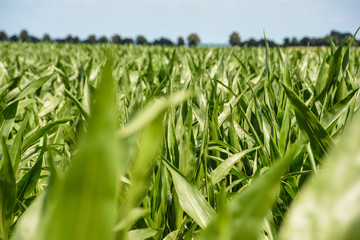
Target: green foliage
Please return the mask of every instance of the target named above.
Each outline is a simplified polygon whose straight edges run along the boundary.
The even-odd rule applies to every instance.
[[[358,163],[359,127],[348,123],[359,121],[358,112],[359,108],[360,50],[343,44],[338,47],[309,49],[269,48],[265,39],[265,48],[230,48],[178,47],[63,44],[0,43],[0,133],[2,140],[0,160],[0,239],[223,239],[346,239],[358,235],[359,216]]]
[[[0,191],[1,195],[0,200],[0,235],[1,239],[8,239],[9,229],[12,223],[13,219],[13,211],[15,206],[16,194],[16,186],[15,177],[10,158],[4,138],[2,138],[2,148],[3,156],[2,163],[0,169]]]
[[[303,101],[289,88],[284,85],[283,86],[286,94],[291,101],[294,107],[296,115],[297,122],[300,127],[300,129],[304,130],[307,135],[310,139],[313,148],[318,156],[322,156],[333,144],[333,142],[330,136],[322,126],[319,121],[311,111],[307,107]]]
[[[209,204],[203,197],[199,191],[190,183],[188,181],[179,171],[166,161],[164,163],[167,167],[172,177],[177,195],[181,206],[194,220],[201,228],[206,228],[215,216],[215,212]]]
[[[115,215],[117,180],[119,177],[119,165],[117,149],[115,129],[116,129],[115,114],[114,93],[112,73],[112,60],[109,56],[101,73],[100,81],[96,97],[96,101],[91,107],[91,111],[93,116],[89,121],[89,125],[87,131],[79,145],[79,151],[75,156],[67,171],[60,177],[54,181],[54,185],[49,187],[49,191],[44,204],[43,216],[38,227],[37,239],[98,239],[102,238],[106,239],[110,239],[112,235],[112,227],[115,222]],[[80,215],[83,219],[79,219]]]
[[[349,128],[348,128],[336,149],[334,149],[326,159],[321,172],[313,181],[308,181],[304,187],[301,195],[290,209],[281,232],[281,239],[357,239],[360,235],[360,231],[358,227],[360,222],[360,208],[358,204],[360,200],[360,180],[358,174],[360,170],[360,153],[359,149],[360,139],[359,115],[358,114]]]

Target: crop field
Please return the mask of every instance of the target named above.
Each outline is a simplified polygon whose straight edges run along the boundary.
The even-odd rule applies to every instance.
[[[352,48],[350,39],[340,45],[327,48],[238,48],[132,46],[105,44],[0,43],[0,239],[35,240],[130,239],[302,239],[360,239],[360,127],[359,122],[360,48]]]

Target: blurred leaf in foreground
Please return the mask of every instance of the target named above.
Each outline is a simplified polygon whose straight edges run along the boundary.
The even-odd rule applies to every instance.
[[[113,234],[112,230],[115,220],[116,198],[116,185],[118,177],[118,164],[116,138],[116,131],[114,99],[114,82],[111,69],[113,59],[109,56],[107,60],[102,73],[101,80],[96,97],[96,101],[91,110],[93,114],[89,121],[88,131],[80,143],[79,151],[68,170],[63,177],[58,179],[54,186],[49,186],[49,192],[46,201],[44,216],[39,226],[40,230],[37,239],[52,239],[56,240],[65,239],[69,240],[74,239],[78,240],[83,239],[112,239]]]
[[[0,239],[8,240],[8,232],[10,227],[12,223],[12,217],[16,199],[16,185],[14,173],[8,151],[5,141],[5,137],[1,139],[1,144],[3,156],[0,162]]]
[[[318,240],[341,239],[359,239],[360,235],[360,158],[360,128],[359,124],[360,120],[360,115],[357,115],[343,136],[338,146],[334,150],[324,161],[323,167],[316,178],[307,182],[302,191],[291,207],[284,223],[281,233],[281,239],[314,239]]]

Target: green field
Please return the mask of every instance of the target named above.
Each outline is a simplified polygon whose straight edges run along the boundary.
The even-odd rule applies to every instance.
[[[360,49],[344,45],[327,48],[234,48],[127,46],[102,44],[0,43],[0,135],[1,139],[0,182],[0,239],[46,240],[113,239],[356,239],[360,236],[360,127],[359,123]]]

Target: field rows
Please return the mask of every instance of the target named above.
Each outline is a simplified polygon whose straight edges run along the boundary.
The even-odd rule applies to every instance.
[[[358,175],[360,168],[360,134],[359,119],[360,49],[344,45],[327,48],[203,48],[139,46],[32,43],[0,43],[0,134],[2,141],[0,166],[0,239],[209,239],[356,239],[360,234],[357,224],[360,220],[360,179]]]

